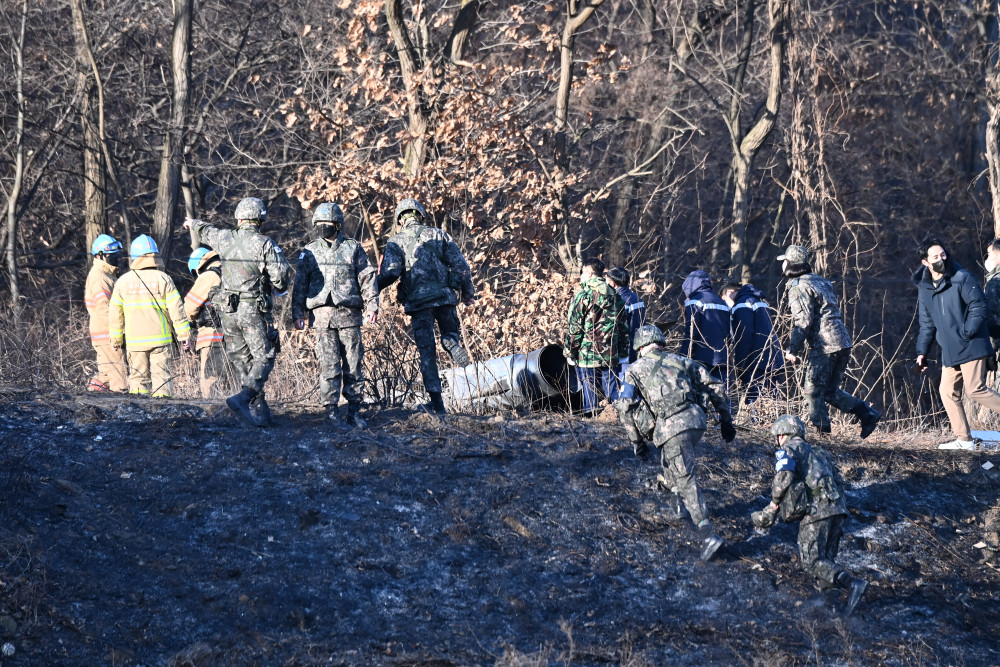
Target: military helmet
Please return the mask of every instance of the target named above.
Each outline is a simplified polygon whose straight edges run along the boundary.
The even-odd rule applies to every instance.
[[[778,417],[772,426],[771,431],[773,436],[787,435],[792,436],[804,437],[805,433],[805,426],[801,419],[796,416],[787,414]]]
[[[661,331],[654,325],[644,325],[637,330],[634,337],[633,346],[633,350],[638,351],[650,344],[666,345],[666,341]]]
[[[143,255],[158,253],[158,248],[155,240],[151,237],[144,234],[134,239],[130,247],[130,255],[133,260]]]
[[[267,213],[265,206],[261,199],[254,197],[246,197],[239,202],[235,210],[234,216],[237,221],[252,220],[265,220]]]
[[[123,247],[121,243],[109,235],[105,234],[100,234],[94,241],[91,248],[91,255],[118,253],[122,251]]]
[[[422,218],[426,218],[427,214],[423,206],[416,200],[412,198],[406,198],[399,202],[395,210],[394,217],[394,222],[398,224],[401,216],[408,211],[416,211]]]
[[[335,203],[322,203],[315,210],[312,217],[312,225],[317,226],[323,224],[332,224],[340,226],[344,225],[344,216],[341,207]]]
[[[199,270],[213,260],[218,258],[218,253],[206,247],[202,246],[193,251],[188,261],[188,266],[190,274],[194,274]]]

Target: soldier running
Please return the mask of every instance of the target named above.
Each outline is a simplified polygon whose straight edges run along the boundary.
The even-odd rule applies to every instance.
[[[248,197],[240,201],[235,210],[237,230],[221,229],[200,220],[187,219],[183,226],[194,231],[194,239],[212,247],[222,259],[222,284],[215,302],[221,314],[225,349],[241,380],[242,391],[226,399],[227,405],[244,424],[261,427],[271,424],[270,411],[264,396],[263,387],[273,367],[279,347],[278,334],[272,323],[273,290],[284,291],[289,284],[291,269],[276,243],[260,232],[260,226],[266,217],[266,209],[260,198]]]
[[[802,565],[815,579],[821,589],[836,587],[848,590],[848,599],[844,611],[845,617],[851,614],[868,586],[867,581],[855,577],[835,564],[841,538],[843,534],[842,525],[847,513],[845,499],[836,479],[835,470],[828,454],[820,447],[811,445],[804,440],[805,425],[799,418],[791,415],[783,415],[776,420],[771,429],[777,447],[775,474],[772,486],[771,501],[767,507],[750,515],[755,528],[762,529],[771,527],[780,513],[785,522],[799,521],[798,544]]]
[[[722,436],[726,442],[732,442],[736,435],[728,399],[721,390],[721,383],[700,364],[688,358],[665,351],[666,341],[657,326],[645,325],[636,332],[633,345],[640,358],[627,370],[621,398],[615,405],[627,434],[640,456],[645,452],[645,441],[651,439],[660,450],[664,481],[674,494],[674,518],[682,518],[681,501],[688,512],[702,542],[701,560],[709,560],[723,543],[712,527],[705,501],[696,480],[694,447],[701,439],[706,428],[706,416],[703,408],[706,398],[719,414]]]
[[[805,358],[806,369],[803,389],[808,403],[810,421],[822,433],[830,433],[831,426],[827,403],[856,417],[861,425],[861,439],[867,438],[875,429],[882,415],[864,401],[849,394],[840,388],[845,376],[851,353],[853,342],[842,317],[831,281],[812,273],[806,248],[792,245],[776,259],[782,261],[782,275],[792,279],[788,285],[787,296],[793,327],[784,356],[787,361],[797,364],[807,343],[810,350]]]
[[[293,318],[296,329],[304,329],[307,323],[316,330],[316,352],[320,367],[320,395],[330,420],[339,425],[364,428],[366,424],[360,415],[364,383],[362,368],[363,347],[361,333],[362,322],[374,324],[378,315],[378,294],[376,273],[360,243],[353,239],[346,239],[341,231],[344,221],[342,209],[336,203],[323,203],[318,206],[312,217],[312,222],[320,238],[308,244],[299,255],[292,297]],[[340,418],[338,411],[342,381],[344,398],[348,401],[347,413]]]
[[[438,371],[434,326],[435,320],[440,330],[442,346],[458,366],[468,365],[470,360],[461,343],[460,324],[456,307],[459,301],[456,291],[460,292],[462,304],[471,305],[476,299],[469,266],[457,245],[446,231],[424,225],[428,215],[422,205],[414,199],[404,199],[396,207],[394,218],[400,229],[389,241],[385,249],[378,277],[378,292],[399,280],[397,298],[411,319],[411,332],[420,354],[420,368],[424,387],[431,401],[423,407],[431,412],[444,415],[445,409],[441,396],[442,387]]]
[[[97,362],[97,372],[89,382],[87,391],[114,392],[125,392],[128,388],[125,359],[122,349],[114,347],[111,343],[109,331],[108,308],[123,247],[121,243],[107,234],[100,234],[92,244],[93,265],[86,280],[84,297],[89,316],[89,328],[92,345],[95,349]]]

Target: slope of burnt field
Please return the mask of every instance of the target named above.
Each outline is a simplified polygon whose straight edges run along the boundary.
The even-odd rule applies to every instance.
[[[0,411],[2,523],[0,527],[0,635],[17,650],[1,664],[69,665],[556,664],[592,665],[999,664],[996,568],[979,544],[997,501],[997,475],[981,469],[991,453],[941,453],[910,438],[852,444],[826,443],[838,459],[849,487],[851,513],[840,560],[873,583],[854,618],[840,619],[841,594],[817,592],[798,564],[794,527],[779,525],[768,536],[752,539],[748,513],[764,504],[773,463],[764,432],[746,430],[729,446],[711,431],[698,451],[700,480],[727,546],[715,563],[699,564],[691,527],[662,519],[665,494],[655,489],[656,463],[636,459],[614,424],[552,415],[493,417],[452,416],[443,421],[401,409],[371,416],[369,430],[345,433],[328,428],[317,413],[277,409],[276,427],[247,432],[215,405],[18,393],[6,395]]]

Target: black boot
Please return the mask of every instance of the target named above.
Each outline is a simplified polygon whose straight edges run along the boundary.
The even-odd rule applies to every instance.
[[[712,559],[715,554],[725,541],[715,532],[710,522],[706,520],[698,528],[698,535],[702,542],[702,550],[700,554],[700,560],[705,561]]]
[[[343,423],[350,428],[356,428],[363,429],[367,427],[367,423],[360,415],[360,405],[357,403],[349,403],[348,408],[343,420]]]
[[[861,427],[860,437],[863,439],[867,438],[875,429],[881,418],[881,413],[875,409],[865,404],[861,404],[851,411],[859,420]]]
[[[438,415],[446,415],[446,410],[442,398],[441,392],[429,392],[430,397],[430,401],[422,406],[428,412]]]
[[[667,504],[667,511],[665,515],[668,521],[679,521],[685,519],[685,510],[680,494],[673,492]]]
[[[272,415],[269,406],[266,401],[263,393],[261,392],[250,402],[249,407],[250,412],[255,422],[255,426],[263,428],[272,425]]]
[[[837,574],[836,581],[837,586],[848,590],[848,598],[844,608],[843,615],[846,617],[851,615],[869,585],[867,581],[859,578],[853,577],[845,571],[842,571]]]
[[[250,409],[250,402],[258,395],[255,390],[248,388],[243,388],[240,392],[226,399],[226,404],[230,409],[245,426],[255,427],[257,425],[253,415]]]

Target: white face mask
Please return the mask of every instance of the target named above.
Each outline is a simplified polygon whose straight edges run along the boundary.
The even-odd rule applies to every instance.
[[[984,265],[987,272],[993,272],[996,267],[996,263],[994,261],[991,256],[987,256]]]

